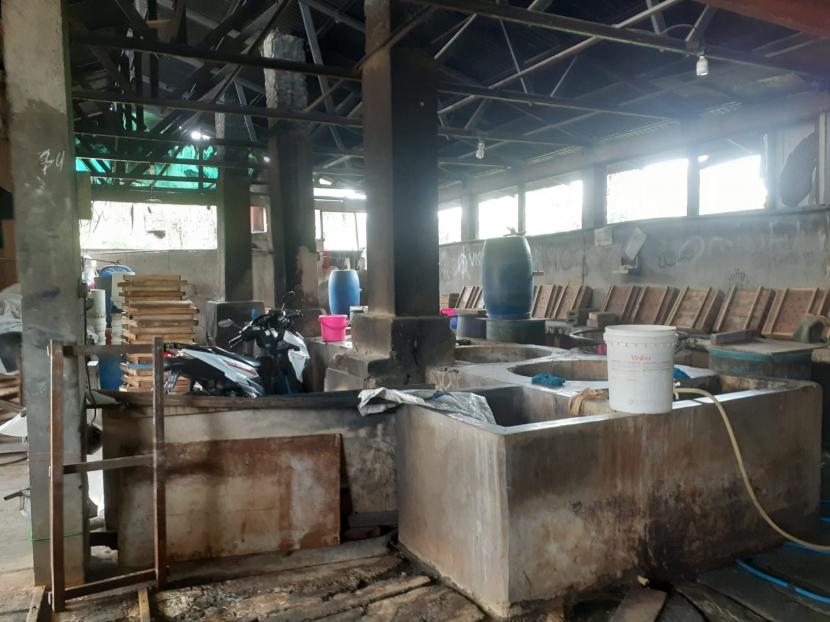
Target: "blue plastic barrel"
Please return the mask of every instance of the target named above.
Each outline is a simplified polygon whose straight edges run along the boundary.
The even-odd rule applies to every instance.
[[[121,386],[123,373],[120,367],[121,361],[121,356],[112,356],[110,357],[100,357],[98,366],[101,388],[105,390],[116,390]]]
[[[330,312],[334,315],[344,315],[349,316],[350,312],[350,307],[360,305],[360,285],[357,271],[353,270],[339,270],[335,269],[330,273],[328,288]]]
[[[120,264],[110,264],[98,270],[98,277],[95,285],[105,290],[105,305],[107,321],[107,325],[111,326],[112,282],[112,275],[116,273],[134,273],[130,267]]]
[[[496,319],[529,319],[532,302],[532,264],[530,247],[524,236],[507,236],[500,238],[494,238],[486,240],[483,251],[482,266],[483,295],[488,317]]]

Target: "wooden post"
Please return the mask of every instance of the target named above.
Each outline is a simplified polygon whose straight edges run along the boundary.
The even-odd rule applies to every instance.
[[[63,422],[63,385],[64,357],[62,344],[52,339],[49,343],[49,354],[51,366],[50,403],[50,464],[49,468],[50,482],[50,540],[52,607],[54,612],[63,611],[65,606],[64,543],[63,486],[63,456],[64,452],[63,443],[64,439]]]
[[[166,495],[165,486],[166,472],[163,393],[164,394],[164,366],[163,358],[164,346],[162,337],[155,337],[153,343],[153,426],[154,430],[153,445],[153,485],[154,507],[154,538],[156,577],[157,586],[160,591],[166,585],[167,572],[166,541]]]

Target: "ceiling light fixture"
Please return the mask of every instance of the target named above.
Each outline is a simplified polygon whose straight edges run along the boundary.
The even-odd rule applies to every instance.
[[[270,163],[271,161],[271,160],[270,156],[265,155],[263,158],[263,161],[266,163]]]
[[[485,150],[486,146],[483,140],[479,138],[475,155],[476,159],[483,160],[485,156]]]
[[[190,136],[192,140],[197,141],[205,140],[209,138],[209,136],[205,134],[203,134],[197,129],[195,129],[190,132]]]
[[[323,186],[329,186],[333,185],[333,181],[329,179],[324,177],[320,177],[318,181],[319,184]]]
[[[709,75],[709,65],[708,60],[705,55],[701,53],[697,60],[696,67],[696,77],[704,77]]]

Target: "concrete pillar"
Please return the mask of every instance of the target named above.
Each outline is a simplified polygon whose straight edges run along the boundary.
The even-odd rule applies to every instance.
[[[83,342],[83,308],[80,293],[81,267],[75,177],[65,3],[52,0],[3,0],[4,60],[10,108],[10,132],[18,272],[23,301],[22,372],[28,426],[34,570],[34,583],[50,584],[49,529],[49,452],[50,368],[46,345],[52,339],[73,343]],[[83,583],[86,531],[84,516],[85,479],[78,475],[66,475],[64,494],[64,543],[67,585]],[[64,462],[79,462],[82,458],[82,430],[85,425],[76,359],[66,358],[64,374]]]
[[[605,165],[594,165],[582,171],[583,190],[582,229],[592,229],[602,227],[607,223],[607,171]]]
[[[517,200],[518,204],[517,209],[518,214],[517,223],[517,232],[523,235],[526,233],[526,188],[524,183],[518,185],[517,190]]]
[[[438,228],[435,210],[438,200],[436,75],[434,59],[418,51],[400,47],[382,48],[398,23],[393,14],[393,0],[365,0],[367,58],[362,71],[364,147],[366,166],[369,313],[355,318],[352,324],[353,352],[342,356],[327,370],[326,383],[329,388],[351,388],[404,385],[424,382],[426,369],[432,365],[445,365],[453,359],[454,340],[447,318],[439,315]]]
[[[363,66],[363,111],[366,172],[369,303],[369,313],[399,316],[427,316],[436,314],[439,296],[437,219],[433,216],[438,200],[436,69],[433,59],[418,51],[397,46],[372,53]],[[365,0],[364,7],[366,18],[366,53],[371,52],[385,43],[395,27],[390,0]]]
[[[767,198],[765,204],[765,209],[776,209],[778,206],[780,190],[779,183],[782,165],[781,163],[780,130],[771,130],[763,136],[763,171],[764,179],[767,190]]]
[[[698,216],[700,212],[700,164],[698,158],[699,153],[697,149],[691,148],[688,153],[687,182],[687,216]]]
[[[472,241],[477,239],[478,235],[478,205],[477,196],[473,194],[465,194],[461,196],[462,218],[462,241]]]
[[[224,284],[225,301],[244,301],[253,299],[252,250],[250,208],[250,180],[246,171],[242,169],[221,169],[217,186],[218,201],[217,205],[218,215],[218,246]]]
[[[246,169],[219,169],[219,178],[217,184],[217,204],[218,248],[223,282],[224,300],[229,301],[253,300],[252,250],[250,204],[250,179]],[[215,114],[215,129],[217,138],[248,139],[242,120],[230,118],[223,114]],[[244,149],[232,147],[218,147],[219,157],[229,161],[247,161],[247,153]]]
[[[817,126],[819,148],[816,179],[817,189],[817,205],[826,205],[830,204],[830,114],[823,112],[819,116]]]
[[[307,316],[319,309],[316,242],[315,235],[311,140],[308,127],[304,124],[283,122],[272,128],[268,151],[271,162],[267,171],[270,187],[270,231],[272,236],[275,304],[280,304],[286,292],[293,290],[297,296],[293,304],[304,309]],[[265,70],[267,107],[288,110],[302,110],[307,104],[306,78],[302,74]],[[274,31],[267,36],[263,44],[263,55],[270,58],[279,58],[305,62],[304,39]],[[305,330],[320,330],[315,317],[307,317]]]

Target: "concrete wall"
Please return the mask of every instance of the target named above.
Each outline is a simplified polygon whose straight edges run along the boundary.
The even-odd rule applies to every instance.
[[[614,242],[609,246],[595,245],[593,230],[583,230],[529,238],[535,270],[544,271],[544,276],[536,277],[533,282],[588,285],[594,288],[594,305],[600,305],[609,285],[632,283],[681,286],[708,286],[726,289],[732,286],[747,287],[814,287],[830,285],[830,208],[817,208],[808,210],[774,211],[643,221],[610,225]],[[440,265],[441,293],[458,292],[465,285],[480,285],[483,241],[447,244],[440,248]],[[641,273],[636,276],[614,274],[620,263],[621,249],[636,226],[648,236],[640,254]]]
[[[199,309],[201,313],[200,325],[197,331],[197,340],[204,340],[205,328],[203,321],[207,301],[223,298],[223,285],[219,267],[218,250],[136,251],[99,251],[89,250],[84,253],[97,259],[99,268],[110,263],[119,262],[130,267],[139,274],[172,274],[179,275],[188,282],[186,293],[189,298]]]

